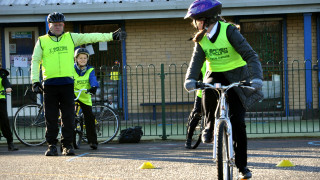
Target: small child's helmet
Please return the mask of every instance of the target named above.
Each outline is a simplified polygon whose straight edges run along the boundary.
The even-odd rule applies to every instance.
[[[216,0],[196,0],[191,4],[185,17],[183,18],[185,19],[190,18],[195,20],[204,18],[205,19],[210,18],[214,18],[221,14],[222,4],[220,1]]]
[[[89,55],[89,51],[85,48],[79,48],[75,51],[74,56],[76,59],[78,55],[81,54],[86,54],[89,60],[90,53]]]

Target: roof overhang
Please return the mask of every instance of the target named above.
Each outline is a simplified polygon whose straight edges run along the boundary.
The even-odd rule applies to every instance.
[[[173,1],[149,2],[138,2],[132,3],[128,2],[124,3],[111,3],[63,5],[33,5],[23,6],[19,5],[7,6],[0,6],[0,23],[38,22],[44,22],[48,14],[55,11],[65,13],[67,21],[81,21],[104,20],[119,20],[142,19],[176,18],[183,18],[190,4],[194,0],[177,0]],[[320,12],[320,0],[306,0],[302,1],[292,0],[241,0],[243,1],[235,0],[221,0],[223,7],[222,16],[258,15],[275,14],[306,13]]]

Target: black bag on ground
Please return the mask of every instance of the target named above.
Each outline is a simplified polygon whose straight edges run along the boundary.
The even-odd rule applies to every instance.
[[[119,143],[138,143],[140,140],[143,134],[142,127],[140,126],[134,126],[136,127],[132,127],[122,130],[121,131],[119,137]]]

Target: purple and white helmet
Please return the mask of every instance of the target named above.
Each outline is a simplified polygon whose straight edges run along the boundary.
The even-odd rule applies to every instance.
[[[186,15],[184,18],[185,19],[189,18],[194,19],[205,18],[219,16],[217,15],[221,14],[222,4],[220,1],[216,0],[195,0],[190,6]]]

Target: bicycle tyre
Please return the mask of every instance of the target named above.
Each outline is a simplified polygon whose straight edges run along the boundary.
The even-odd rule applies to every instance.
[[[228,149],[228,143],[227,128],[226,123],[225,121],[221,121],[218,126],[217,139],[217,166],[218,180],[231,180],[232,178],[232,166],[229,161],[229,157],[230,157]]]
[[[199,145],[201,142],[202,133],[203,127],[203,117],[202,117],[199,122],[195,129],[194,130],[191,143],[191,147],[192,149],[196,149]],[[187,128],[187,132],[190,128],[190,122],[188,122]],[[187,133],[188,135],[188,132]]]
[[[84,136],[83,127],[83,114],[80,114],[82,115],[76,117],[75,122],[75,127],[74,136],[73,145],[75,149],[79,149],[81,144],[81,140],[82,141],[84,137],[82,136]]]
[[[97,121],[96,127],[97,137],[100,144],[104,144],[109,142],[113,140],[116,136],[119,130],[120,123],[118,114],[114,111],[111,107],[102,105],[92,105],[92,110],[94,114]]]
[[[42,105],[33,103],[34,104],[27,104],[19,108],[15,114],[14,119],[14,127],[13,129],[16,136],[20,142],[28,146],[39,146],[45,143],[46,141],[45,136],[46,128],[44,114],[44,110]]]

